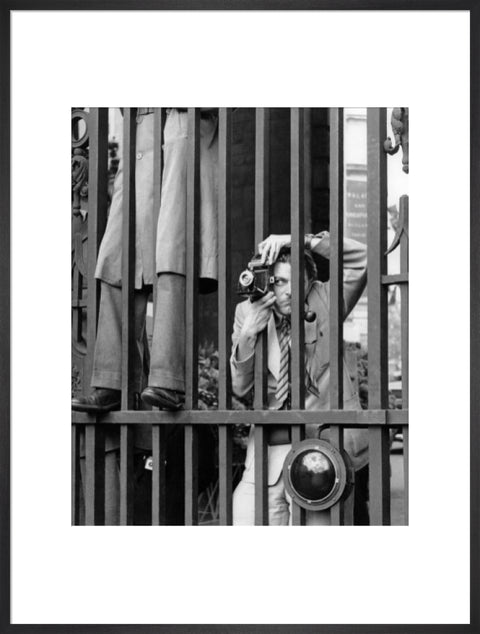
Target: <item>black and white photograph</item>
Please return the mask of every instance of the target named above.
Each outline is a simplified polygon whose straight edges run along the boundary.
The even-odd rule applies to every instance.
[[[427,1],[311,0],[56,0],[4,0],[0,13],[0,392],[0,631],[26,634],[84,632],[139,634],[380,634],[471,633],[478,631],[479,511],[480,302],[479,221],[479,9],[476,2]]]
[[[72,523],[92,525],[404,525],[408,523],[408,124],[409,108],[72,108],[72,368],[73,476]]]

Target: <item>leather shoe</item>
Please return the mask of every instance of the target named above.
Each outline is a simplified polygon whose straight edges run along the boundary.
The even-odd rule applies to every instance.
[[[146,387],[141,394],[141,398],[143,402],[151,406],[157,407],[164,410],[175,411],[179,410],[183,406],[185,399],[184,394],[170,389],[151,386]]]
[[[120,409],[121,395],[120,391],[107,388],[95,388],[90,396],[82,396],[72,399],[72,408],[74,411],[85,412],[100,413]]]

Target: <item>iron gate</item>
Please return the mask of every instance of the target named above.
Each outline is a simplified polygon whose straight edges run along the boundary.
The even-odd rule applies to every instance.
[[[105,520],[105,431],[113,426],[120,431],[120,524],[133,524],[133,439],[135,425],[151,425],[152,457],[152,525],[165,524],[165,425],[173,423],[185,427],[185,525],[198,524],[198,430],[200,425],[215,425],[218,429],[218,494],[219,524],[232,524],[232,427],[238,423],[254,425],[255,457],[255,524],[268,524],[266,428],[270,425],[290,425],[292,442],[303,440],[305,424],[330,425],[335,431],[333,444],[342,449],[345,427],[369,427],[369,464],[370,524],[390,525],[390,429],[402,428],[404,445],[405,515],[408,507],[408,197],[400,198],[400,217],[403,230],[398,232],[401,268],[400,274],[387,274],[387,157],[383,147],[386,130],[386,109],[369,108],[367,112],[368,188],[368,410],[343,411],[342,361],[343,341],[342,249],[344,228],[344,121],[342,109],[330,109],[330,162],[329,177],[331,256],[330,263],[330,411],[305,411],[305,382],[294,377],[304,377],[303,338],[303,242],[306,208],[309,204],[309,109],[290,109],[290,223],[292,239],[292,388],[290,412],[266,410],[266,336],[257,341],[253,409],[245,411],[232,410],[229,362],[232,321],[233,274],[231,260],[232,109],[219,108],[218,289],[218,410],[198,410],[198,316],[199,208],[199,137],[200,109],[189,108],[187,189],[186,324],[186,408],[178,412],[137,410],[132,385],[134,333],[133,305],[135,254],[135,108],[125,108],[123,128],[123,259],[122,402],[121,411],[96,416],[72,412],[72,524],[79,524],[83,491],[86,525],[102,525]],[[92,108],[84,118],[88,123],[88,257],[83,257],[84,238],[75,236],[73,278],[74,340],[80,341],[82,313],[88,314],[84,376],[90,377],[99,303],[99,283],[93,278],[97,254],[106,223],[108,204],[108,109]],[[255,245],[268,235],[269,201],[270,109],[257,108],[255,114]],[[387,288],[399,284],[401,293],[402,409],[388,409],[388,351]],[[162,161],[162,133],[166,109],[155,108],[154,209],[160,208]],[[332,524],[343,524],[348,521],[342,501],[331,509]],[[291,522],[296,525],[305,523],[304,511],[294,503]],[[81,440],[85,451],[85,481],[82,489],[79,451]],[[77,133],[76,156],[82,158],[81,146]],[[78,186],[74,206],[78,208]],[[90,291],[85,299],[85,285]]]

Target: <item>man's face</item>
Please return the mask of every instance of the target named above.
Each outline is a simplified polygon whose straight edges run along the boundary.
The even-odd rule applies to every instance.
[[[291,266],[289,262],[277,262],[274,266],[273,272],[274,280],[273,291],[275,295],[275,309],[280,315],[287,316],[291,316]],[[305,272],[305,293],[307,293],[308,287],[308,278]]]

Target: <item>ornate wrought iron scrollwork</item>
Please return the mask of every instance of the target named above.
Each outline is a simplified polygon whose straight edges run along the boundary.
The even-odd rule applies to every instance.
[[[72,398],[82,394],[83,390],[82,380],[83,378],[82,374],[76,365],[72,365],[71,388],[71,394]]]
[[[88,112],[79,108],[74,108],[71,115],[72,129],[72,148],[75,149],[80,148],[84,149],[88,146],[89,140],[89,119]]]
[[[405,200],[407,200],[407,207],[408,205],[408,196],[402,196],[400,200],[400,209],[395,223],[392,223],[395,230],[395,235],[391,245],[389,247],[385,253],[385,255],[388,255],[398,247],[400,243],[402,235],[403,233],[408,240],[408,211],[406,211],[406,207]]]
[[[397,153],[400,147],[402,147],[403,154],[402,163],[403,167],[402,168],[405,173],[409,174],[409,156],[408,145],[409,143],[408,108],[393,108],[391,119],[391,125],[394,136],[395,146],[393,146],[390,136],[384,141],[384,149],[388,154],[393,155]]]
[[[86,199],[88,196],[88,159],[85,151],[78,148],[74,150],[72,158],[72,210],[74,216],[81,216],[81,198]]]
[[[88,151],[87,149],[89,140],[88,113],[80,109],[72,109],[72,162],[71,166],[72,172],[72,212],[74,216],[81,216],[81,199],[85,200],[88,196]]]
[[[72,135],[71,142],[72,151],[71,158],[72,190],[72,334],[72,396],[77,396],[84,391],[84,367],[86,355],[86,284],[87,268],[85,258],[86,245],[88,228],[86,218],[88,207],[89,139],[89,113],[76,107],[71,114]]]

